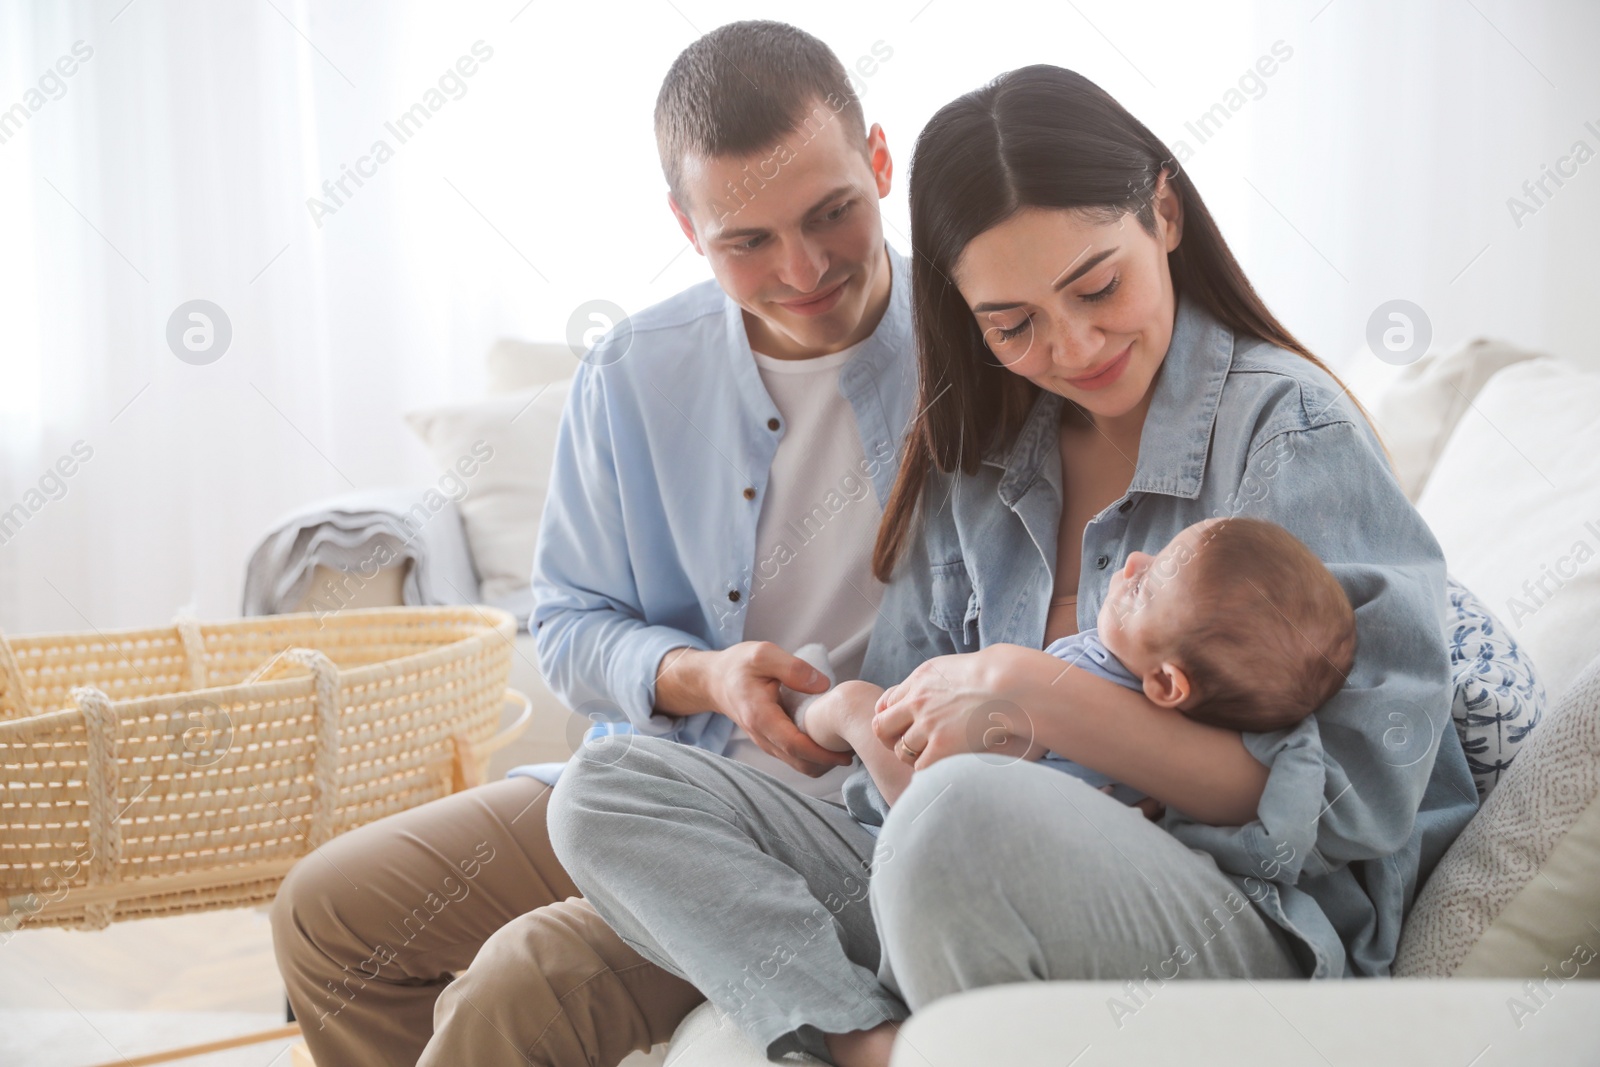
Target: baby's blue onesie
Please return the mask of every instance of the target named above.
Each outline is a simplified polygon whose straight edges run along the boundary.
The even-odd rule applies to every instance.
[[[1090,628],[1052,642],[1044,651],[1078,668],[1136,691],[1143,691],[1143,682],[1128,670],[1099,640],[1096,628]],[[1114,782],[1110,777],[1049,751],[1041,760],[1040,764],[1080,778],[1097,789]],[[1147,796],[1129,786],[1117,783],[1109,795],[1126,804],[1134,804]]]

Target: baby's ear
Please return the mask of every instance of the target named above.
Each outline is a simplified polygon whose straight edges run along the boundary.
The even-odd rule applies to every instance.
[[[1143,690],[1148,699],[1159,706],[1166,708],[1177,708],[1188,699],[1192,691],[1190,681],[1182,668],[1170,662],[1164,662],[1144,676]]]

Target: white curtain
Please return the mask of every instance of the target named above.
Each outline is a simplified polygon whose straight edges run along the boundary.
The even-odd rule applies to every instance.
[[[1599,281],[1590,245],[1600,228],[1600,162],[1587,162],[1516,226],[1506,202],[1583,140],[1599,150],[1600,68],[1591,61],[1600,21],[1594,4],[1436,0],[1397,7],[1373,0],[1205,5],[897,0],[886,4],[701,2],[411,4],[144,0],[33,4],[0,0],[0,626],[13,632],[164,624],[180,606],[212,619],[237,613],[244,561],[257,536],[285,511],[355,487],[421,483],[437,475],[398,417],[404,409],[481,395],[483,354],[498,335],[560,341],[575,308],[600,297],[633,311],[710,275],[668,215],[650,124],[656,90],[674,55],[705,29],[753,15],[789,20],[824,38],[857,74],[869,121],[883,122],[897,162],[896,188],[883,207],[888,239],[908,249],[905,181],[916,131],[941,104],[1009,67],[1052,61],[1093,77],[1172,145],[1188,140],[1188,166],[1253,280],[1293,331],[1336,365],[1358,362],[1369,315],[1385,299],[1410,298],[1429,312],[1437,348],[1488,332],[1600,366],[1585,312]],[[212,363],[184,362],[167,344],[169,318],[192,300],[212,301],[232,325],[229,349]]]

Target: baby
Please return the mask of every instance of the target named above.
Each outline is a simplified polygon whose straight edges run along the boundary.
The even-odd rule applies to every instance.
[[[1356,631],[1353,607],[1336,578],[1306,546],[1281,526],[1258,519],[1236,517],[1204,520],[1180,531],[1156,557],[1135,551],[1112,578],[1094,628],[1057,640],[1045,649],[1069,665],[1144,693],[1150,701],[1204,723],[1247,732],[1268,732],[1292,726],[1312,713],[1341,688],[1354,662]],[[882,689],[864,681],[848,681],[818,695],[782,694],[799,727],[824,748],[859,754],[885,800],[892,804],[908,783],[913,769],[876,738],[871,723]],[[1144,795],[1092,770],[1034,745],[1024,756],[1084,779],[1132,805]],[[828,673],[821,646],[808,646],[796,654]]]

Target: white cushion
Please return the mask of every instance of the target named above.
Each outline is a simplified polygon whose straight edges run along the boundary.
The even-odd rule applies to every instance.
[[[1394,968],[1396,976],[1569,978],[1600,976],[1600,659],[1598,655],[1525,743],[1509,771],[1434,869],[1406,920]],[[1600,1040],[1596,1040],[1596,1062],[1600,1062]]]
[[[1600,418],[1600,375],[1585,373],[1554,359],[1539,359],[1510,366],[1485,383],[1442,452],[1417,505],[1442,546],[1450,572],[1479,596],[1515,635],[1540,672],[1553,701],[1600,648]]]
[[[1399,482],[1408,499],[1417,500],[1447,440],[1483,384],[1499,370],[1516,363],[1539,358],[1539,354],[1501,341],[1479,338],[1452,352],[1433,352],[1414,363],[1398,367],[1381,362],[1365,351],[1344,377],[1353,395],[1368,409],[1391,456]]]
[[[944,998],[913,1015],[897,1039],[891,1067],[1238,1067],[1245,1064],[1278,1067],[1482,1067],[1537,1064],[1541,1067],[1592,1067],[1600,1058],[1600,983],[1551,984],[1542,1003],[1531,1001],[1521,981],[1475,982],[1413,981],[1161,981],[1158,977],[1137,982],[1034,982],[997,986]],[[1537,1012],[1518,1018],[1510,1009],[1513,1002],[1525,1002]]]
[[[548,487],[560,417],[571,383],[570,379],[485,400],[406,413],[405,418],[443,469],[453,468],[462,456],[482,457],[485,447],[493,452],[468,482],[469,492],[458,503],[484,600],[491,603],[511,596],[529,585],[536,538]]]
[[[687,1016],[675,1031],[664,1062],[672,1067],[765,1067],[769,1062],[764,1055],[737,1027],[729,1017],[708,1002],[704,1002]],[[783,1062],[799,1065],[820,1063],[815,1058],[796,1052]]]
[[[528,342],[502,337],[494,343],[486,357],[488,391],[492,396],[522,391],[573,377],[579,360],[566,344]]]

